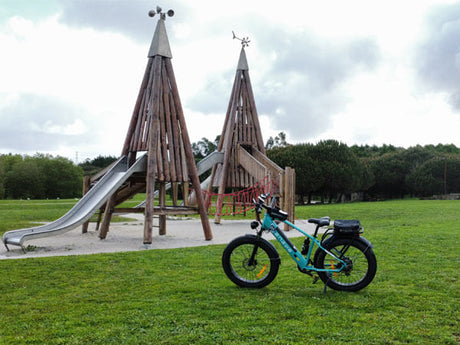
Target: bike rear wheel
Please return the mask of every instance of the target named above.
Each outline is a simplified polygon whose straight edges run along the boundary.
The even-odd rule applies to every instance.
[[[377,268],[377,263],[375,255],[371,247],[366,243],[360,240],[345,238],[338,238],[326,244],[326,249],[337,257],[344,261],[347,265],[341,272],[318,272],[319,278],[332,289],[344,291],[357,291],[362,289],[371,283],[375,276]],[[343,266],[341,262],[320,248],[318,248],[315,254],[314,263],[315,267],[322,269],[337,269]]]
[[[280,262],[280,258],[278,253],[271,243],[265,240],[252,235],[247,235],[235,239],[228,244],[223,253],[222,260],[223,269],[229,279],[237,285],[242,287],[261,288],[267,285],[273,281],[278,273]]]

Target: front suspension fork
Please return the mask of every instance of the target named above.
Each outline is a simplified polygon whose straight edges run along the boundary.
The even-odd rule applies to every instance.
[[[255,264],[255,258],[257,254],[257,251],[259,247],[257,242],[262,238],[262,230],[259,230],[257,233],[257,239],[256,243],[253,248],[251,255],[248,262],[249,265],[252,266]]]

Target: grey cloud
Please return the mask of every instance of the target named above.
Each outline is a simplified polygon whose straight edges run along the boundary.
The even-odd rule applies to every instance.
[[[149,0],[123,1],[113,1],[107,0],[103,1],[85,0],[74,1],[60,0],[61,10],[62,8],[61,19],[68,25],[82,27],[87,27],[121,33],[131,37],[136,40],[142,42],[149,41],[152,37],[156,22],[148,17],[148,11],[156,8],[155,3]],[[163,12],[173,8],[176,13],[174,17],[173,24],[182,22],[189,11],[187,6],[177,1],[168,1],[168,6],[163,6]]]
[[[447,92],[449,95],[449,102],[454,109],[460,110],[460,2],[452,4],[433,7],[431,14],[426,20],[427,31],[423,36],[416,50],[415,57],[415,63],[417,76],[421,83],[422,88],[429,91],[434,91]]]
[[[380,60],[379,48],[373,40],[366,38],[347,41],[327,41],[308,33],[288,33],[273,27],[272,28],[255,24],[251,36],[252,40],[257,40],[258,48],[267,56],[277,56],[272,65],[263,76],[259,75],[257,85],[252,80],[258,113],[268,115],[272,122],[272,127],[289,133],[288,139],[304,141],[321,133],[330,125],[331,117],[347,104],[347,96],[343,90],[343,85],[357,73],[375,68]],[[219,76],[213,76],[203,90],[198,91],[196,97],[187,105],[199,111],[221,112],[225,114],[229,99],[235,71],[234,65]],[[248,53],[250,76],[257,67],[257,61],[252,61]]]
[[[97,121],[89,123],[88,114],[74,105],[67,104],[49,97],[30,94],[21,94],[17,101],[4,108],[0,108],[0,150],[10,152],[50,151],[58,149],[61,146],[78,146],[83,143],[90,144],[95,141],[94,136],[87,133],[76,135],[72,135],[57,132],[57,128],[64,128],[74,123],[77,118],[84,122],[88,121],[87,126],[97,126]],[[50,131],[51,126],[54,130]]]
[[[343,86],[349,79],[361,71],[373,69],[379,61],[379,50],[374,41],[365,38],[346,42],[322,40],[307,33],[293,34],[289,40],[283,40],[281,36],[272,50],[277,56],[275,63],[265,77],[265,84],[277,79],[278,87],[262,92],[259,104],[260,111],[269,114],[274,114],[274,109],[279,109],[278,115],[273,116],[274,126],[284,130],[288,130],[292,138],[298,140],[305,140],[309,137],[318,135],[330,125],[331,117],[346,105],[348,96],[344,93]]]
[[[229,69],[221,74],[211,76],[207,81],[205,87],[197,91],[197,92],[187,103],[187,107],[193,110],[206,113],[219,113],[225,115],[230,97],[233,84],[234,74],[236,72],[231,73]],[[216,133],[217,135],[221,133]]]
[[[379,63],[379,51],[374,41],[365,38],[346,41],[327,41],[308,32],[298,33],[287,32],[276,24],[271,24],[256,13],[246,13],[240,16],[227,16],[222,12],[217,19],[207,18],[206,25],[198,25],[192,29],[194,37],[208,36],[227,37],[231,45],[231,29],[241,36],[250,36],[250,40],[257,41],[258,49],[267,56],[276,55],[276,59],[271,67],[263,76],[259,76],[253,87],[259,114],[268,115],[273,122],[273,127],[288,132],[293,140],[302,140],[318,134],[329,124],[331,116],[347,104],[347,98],[342,89],[343,84],[358,72],[374,68]],[[94,1],[90,0],[70,1],[61,0],[63,11],[61,18],[68,24],[121,32],[143,42],[150,41],[154,25],[146,16],[147,11],[153,7],[151,1]],[[221,73],[209,77],[206,85],[196,92],[196,96],[188,100],[186,106],[194,110],[206,113],[222,113],[224,117],[228,104],[237,62],[236,58],[234,63]],[[164,9],[172,8],[177,12],[170,24],[193,22],[200,14],[199,8],[193,8],[178,2],[170,2]],[[250,71],[251,77],[257,69],[257,61],[252,60],[248,53]]]

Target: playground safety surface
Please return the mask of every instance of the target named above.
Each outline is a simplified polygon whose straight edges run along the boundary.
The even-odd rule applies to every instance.
[[[98,234],[93,228],[95,224],[91,223],[88,232],[83,234],[80,227],[59,235],[26,241],[24,244],[27,249],[25,254],[20,247],[10,245],[10,252],[0,242],[0,259],[13,259],[54,256],[80,255],[160,249],[192,247],[228,243],[235,237],[254,232],[250,227],[251,219],[237,220],[222,220],[220,224],[215,224],[211,218],[210,223],[213,234],[213,240],[205,241],[202,225],[200,219],[168,219],[166,227],[168,234],[160,236],[154,227],[152,245],[143,245],[143,222],[144,216],[140,214],[130,214],[126,217],[136,219],[135,221],[116,223],[111,223],[109,232],[104,240],[99,239]],[[296,220],[294,224],[311,233],[314,231],[314,225],[309,223],[305,220]],[[298,231],[292,230],[286,232],[288,237],[297,237],[302,236]],[[273,239],[272,234],[267,234],[266,239]]]

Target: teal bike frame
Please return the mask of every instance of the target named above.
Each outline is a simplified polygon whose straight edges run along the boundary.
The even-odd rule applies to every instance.
[[[323,247],[320,241],[315,237],[307,233],[292,223],[286,220],[281,221],[288,225],[309,238],[310,238],[310,242],[307,255],[303,256],[302,254],[281,230],[277,224],[266,211],[262,223],[261,229],[270,231],[297,264],[302,271],[328,272],[335,273],[339,272],[346,268],[347,264],[341,259]],[[341,263],[340,268],[335,268],[333,265],[332,268],[317,268],[312,265],[310,259],[315,245]]]

